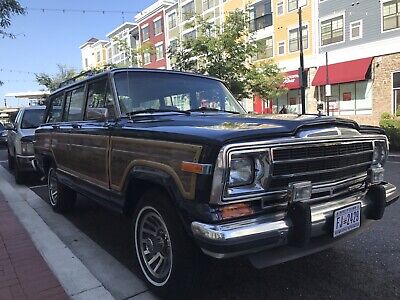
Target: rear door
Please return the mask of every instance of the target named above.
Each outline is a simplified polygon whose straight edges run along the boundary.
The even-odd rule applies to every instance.
[[[79,173],[80,178],[104,189],[109,189],[109,166],[108,161],[110,137],[110,124],[114,123],[115,115],[114,103],[109,82],[107,77],[103,77],[87,83],[86,102],[85,108],[82,113],[83,117],[83,121],[77,123],[76,125],[72,124],[70,138],[71,152],[74,159],[73,170]]]

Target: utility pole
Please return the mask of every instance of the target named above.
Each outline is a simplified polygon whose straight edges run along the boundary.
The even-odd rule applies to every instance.
[[[303,42],[303,35],[302,28],[303,30],[302,21],[302,4],[303,0],[298,2],[299,8],[298,12],[299,18],[299,38],[300,62],[299,77],[300,81],[301,97],[302,110],[302,114],[306,114],[305,84],[304,63]]]
[[[326,83],[325,88],[326,106],[327,116],[329,116],[330,112],[330,106],[329,102],[331,94],[331,88],[329,84],[329,80],[328,61],[328,52],[325,53],[326,63]]]

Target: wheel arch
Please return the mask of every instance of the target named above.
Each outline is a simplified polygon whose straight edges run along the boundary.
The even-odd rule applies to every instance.
[[[176,208],[180,205],[180,203],[184,198],[179,189],[173,177],[165,171],[154,168],[138,166],[131,170],[127,178],[124,188],[124,201],[123,210],[124,214],[131,216],[135,210],[136,206],[143,194],[147,191],[156,189],[167,194],[168,198],[173,206]]]

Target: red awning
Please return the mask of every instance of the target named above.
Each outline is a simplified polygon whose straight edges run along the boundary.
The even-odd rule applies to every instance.
[[[372,62],[373,57],[368,57],[370,58],[365,58],[356,60],[333,64],[329,65],[328,68],[329,84],[334,84],[350,82],[359,81],[365,80],[369,68]],[[313,80],[311,85],[315,86],[326,85],[326,66],[319,67]]]
[[[290,71],[285,73],[284,76],[285,76],[284,81],[283,83],[286,88],[290,90],[296,89],[300,89],[300,81],[299,74],[298,70],[293,70],[295,71]],[[305,69],[305,74],[308,70],[309,69]]]

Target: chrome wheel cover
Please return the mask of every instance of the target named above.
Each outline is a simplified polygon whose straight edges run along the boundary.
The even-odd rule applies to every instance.
[[[48,187],[50,203],[52,206],[56,206],[58,201],[58,182],[56,174],[54,169],[52,167],[49,171],[48,178]]]
[[[172,250],[170,236],[166,225],[161,215],[152,207],[144,207],[138,214],[135,224],[135,244],[139,262],[143,272],[149,282],[156,286],[163,286],[168,280],[171,274],[172,268]]]

